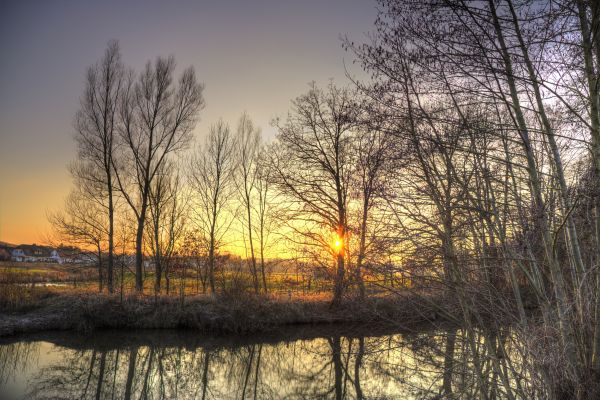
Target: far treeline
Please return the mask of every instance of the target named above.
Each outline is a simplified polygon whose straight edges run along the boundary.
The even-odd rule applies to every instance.
[[[350,295],[369,296],[367,285],[398,291],[381,276],[409,275],[411,288],[443,292],[458,302],[462,324],[484,326],[486,315],[499,315],[543,343],[529,352],[553,351],[552,366],[546,365],[557,386],[579,388],[578,396],[590,389],[600,370],[600,9],[597,1],[573,0],[541,1],[378,1],[379,16],[366,44],[344,39],[343,46],[372,77],[368,82],[351,81],[346,87],[313,85],[293,101],[287,118],[272,122],[279,133],[271,143],[262,142],[259,130],[245,113],[233,127],[221,120],[211,127],[203,144],[189,152],[193,129],[204,105],[203,88],[190,67],[176,81],[174,58],[158,58],[139,73],[124,67],[117,42],[111,42],[100,62],[90,67],[75,124],[79,156],[70,168],[76,184],[63,212],[53,217],[59,231],[73,243],[92,245],[107,257],[104,281],[109,293],[114,292],[115,256],[118,245],[135,247],[136,290],[142,292],[144,254],[155,260],[155,290],[159,293],[171,259],[200,254],[211,293],[219,290],[214,279],[229,229],[237,225],[246,249],[246,263],[255,293],[268,291],[264,265],[270,248],[285,242],[290,255],[329,272],[335,303]],[[502,342],[497,342],[490,364],[502,378]]]

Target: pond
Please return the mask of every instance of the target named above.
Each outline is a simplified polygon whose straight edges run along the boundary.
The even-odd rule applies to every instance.
[[[483,393],[493,398],[522,397],[514,393],[537,397],[530,385],[529,375],[522,368],[510,334],[503,332],[473,337],[458,329],[425,329],[419,332],[399,333],[355,327],[315,326],[297,326],[269,334],[234,336],[209,336],[190,331],[97,331],[87,335],[70,332],[50,332],[7,339],[0,343],[0,399],[38,398],[151,399],[438,399],[449,397],[464,398],[480,398]],[[495,350],[501,342],[511,358],[485,357],[490,348],[485,340],[493,340]]]

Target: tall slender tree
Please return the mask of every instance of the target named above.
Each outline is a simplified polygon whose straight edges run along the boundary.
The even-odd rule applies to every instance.
[[[237,169],[236,178],[238,190],[244,210],[244,215],[246,230],[248,237],[248,245],[250,252],[250,268],[252,276],[255,293],[260,292],[260,287],[257,262],[255,251],[254,229],[253,216],[255,208],[255,195],[258,176],[258,152],[260,148],[260,130],[256,128],[248,115],[245,112],[239,119],[235,141],[237,154]]]
[[[288,199],[289,205],[286,216],[291,224],[300,223],[305,227],[294,232],[303,236],[306,244],[321,247],[326,246],[330,248],[335,260],[333,304],[340,303],[344,291],[346,266],[345,264],[348,229],[348,208],[350,181],[353,170],[351,146],[352,136],[358,126],[359,107],[351,90],[337,87],[332,83],[324,90],[320,89],[313,83],[307,93],[297,98],[293,103],[293,108],[285,123],[277,123],[278,133],[273,162],[272,185]]]
[[[260,261],[260,269],[264,293],[268,292],[266,273],[266,251],[270,241],[270,236],[276,228],[274,215],[276,199],[270,185],[272,170],[269,160],[268,152],[269,150],[268,146],[263,145],[259,150],[257,164],[256,190],[257,196],[256,216],[257,222],[254,226],[255,228],[255,234],[258,238]]]
[[[358,249],[355,270],[356,279],[359,286],[359,293],[361,298],[365,298],[365,286],[363,278],[365,260],[369,253],[369,248],[375,248],[376,244],[369,235],[369,222],[374,218],[373,214],[377,205],[376,200],[383,195],[385,184],[385,177],[390,160],[390,136],[375,126],[367,126],[358,133],[355,143],[356,165],[352,184],[356,199],[360,202],[359,221],[357,228],[358,238]]]
[[[188,211],[188,200],[185,192],[182,187],[182,183],[176,167],[171,163],[166,163],[161,169],[150,190],[149,219],[150,226],[147,230],[147,239],[148,247],[154,263],[155,273],[155,294],[161,293],[163,275],[169,281],[170,263],[171,259],[175,252],[178,242],[184,237]]]
[[[232,219],[228,213],[228,209],[235,193],[234,178],[236,163],[235,144],[228,125],[221,120],[211,127],[204,146],[198,148],[191,160],[189,174],[190,183],[196,195],[195,199],[196,203],[194,218],[200,232],[203,236],[203,242],[207,243],[208,265],[208,279],[211,292],[216,293],[215,276],[216,256],[224,237],[232,223]]]
[[[137,224],[135,251],[135,279],[137,292],[143,292],[143,247],[144,231],[149,204],[151,187],[161,168],[173,154],[186,148],[191,138],[191,134],[198,117],[198,112],[204,107],[203,86],[197,82],[193,67],[186,68],[176,85],[173,81],[175,62],[174,57],[164,58],[158,57],[153,65],[148,61],[144,70],[136,80],[130,73],[119,109],[122,160],[115,170],[119,172],[116,176],[122,194],[135,216]]]
[[[84,94],[80,101],[80,108],[75,117],[76,138],[79,159],[93,168],[86,168],[90,179],[97,180],[95,187],[104,199],[103,203],[106,210],[108,224],[107,241],[108,245],[107,284],[109,293],[113,293],[114,289],[113,271],[114,267],[114,225],[115,207],[113,161],[116,146],[118,119],[118,108],[125,90],[125,69],[121,60],[121,56],[118,42],[113,40],[109,42],[103,58],[96,64],[88,68],[86,78]]]

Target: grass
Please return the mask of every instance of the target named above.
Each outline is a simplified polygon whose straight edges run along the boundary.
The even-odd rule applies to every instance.
[[[177,328],[193,329],[205,332],[231,333],[269,331],[283,325],[333,323],[364,323],[374,325],[397,325],[401,323],[408,326],[426,321],[425,313],[413,313],[414,308],[419,307],[421,312],[427,304],[415,304],[413,299],[394,297],[378,297],[363,301],[347,299],[335,308],[331,307],[330,298],[326,295],[291,299],[275,296],[258,296],[247,294],[235,296],[225,295],[199,295],[187,297],[183,305],[177,296],[125,296],[122,301],[119,296],[84,292],[64,292],[48,290],[45,295],[35,298],[35,304],[18,312],[6,313],[0,320],[0,336],[47,330],[61,330],[72,329],[84,331],[111,328],[141,329],[154,328],[170,329]]]
[[[170,292],[167,296],[164,279],[162,294],[154,294],[154,277],[151,272],[144,278],[144,295],[135,294],[135,278],[128,270],[120,282],[120,270],[116,271],[115,294],[99,293],[96,271],[92,268],[52,264],[46,265],[0,265],[0,336],[51,329],[68,329],[85,330],[107,328],[187,328],[210,332],[249,332],[270,330],[277,326],[293,324],[344,323],[412,324],[428,320],[435,312],[429,302],[397,296],[386,296],[371,289],[371,298],[365,301],[349,298],[336,308],[331,308],[331,284],[328,280],[294,274],[276,273],[268,275],[269,294],[253,294],[250,274],[238,271],[221,271],[216,278],[220,294],[212,296],[204,292],[193,271],[184,277],[171,278]],[[45,286],[44,282],[66,282],[61,286]]]
[[[27,263],[5,262],[0,262],[0,284],[7,283],[21,283],[25,284],[51,282],[83,282],[97,279],[97,271],[93,266],[70,265],[64,265],[53,263]]]

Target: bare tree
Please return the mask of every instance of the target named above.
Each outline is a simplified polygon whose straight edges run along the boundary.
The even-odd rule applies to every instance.
[[[104,207],[100,205],[88,196],[87,193],[79,189],[75,189],[70,194],[65,202],[64,211],[50,214],[48,218],[60,240],[82,248],[82,251],[86,251],[86,249],[93,248],[97,257],[98,277],[99,291],[102,292],[104,283],[103,266],[103,254],[106,250],[107,238],[107,234],[109,229],[108,222]]]
[[[287,217],[292,224],[301,223],[304,227],[294,232],[304,237],[305,242],[313,246],[330,248],[335,258],[335,271],[333,303],[339,303],[343,295],[345,274],[345,247],[347,242],[349,187],[353,167],[351,147],[351,135],[357,127],[357,116],[359,109],[352,91],[338,88],[331,83],[326,90],[321,90],[313,83],[308,93],[297,98],[293,103],[293,109],[284,124],[276,123],[279,131],[273,163],[272,183],[275,188],[284,195],[289,203]]]
[[[359,240],[355,272],[361,298],[365,298],[365,287],[363,279],[363,271],[365,259],[370,252],[374,253],[376,246],[373,235],[369,235],[369,223],[373,217],[373,212],[377,204],[376,199],[382,196],[384,191],[386,170],[391,160],[391,149],[390,136],[370,122],[359,135],[355,143],[356,161],[355,173],[353,175],[353,190],[357,199],[360,203],[360,221],[357,228]]]
[[[165,59],[158,57],[153,65],[149,62],[136,81],[130,76],[119,111],[121,125],[119,134],[123,144],[122,148],[123,160],[116,170],[118,183],[124,198],[135,215],[137,223],[135,272],[136,276],[136,291],[143,292],[143,273],[142,269],[144,229],[149,205],[151,187],[162,165],[169,159],[170,155],[186,148],[191,138],[191,132],[195,125],[199,111],[203,108],[204,102],[202,94],[203,86],[197,82],[193,68],[189,67],[182,74],[176,86],[173,81],[175,62],[173,57]]]
[[[258,176],[258,152],[260,148],[260,130],[256,128],[248,115],[244,112],[239,120],[237,128],[237,134],[235,140],[237,155],[237,167],[238,171],[236,175],[237,186],[245,212],[245,221],[248,237],[248,245],[250,252],[250,268],[252,276],[255,293],[258,293],[260,289],[257,264],[257,258],[255,254],[255,246],[253,237],[254,231],[253,219],[254,209],[254,200]]]
[[[272,171],[268,153],[269,147],[262,145],[259,151],[257,163],[256,180],[257,206],[255,207],[257,220],[257,224],[254,224],[255,234],[258,238],[260,259],[260,269],[264,293],[268,292],[266,273],[265,253],[268,248],[271,234],[276,230],[274,212],[276,208],[275,205],[277,199],[270,187],[270,183]]]
[[[600,89],[599,85],[600,61],[600,4],[596,1],[576,0],[577,19],[579,23],[580,41],[575,43],[576,55],[580,53],[583,60],[583,81],[587,83],[587,95],[583,92],[585,109],[590,117],[582,116],[584,120],[590,119],[588,126],[591,138],[591,157],[595,172],[594,193],[595,226],[596,246],[597,250],[596,255],[597,263],[600,262],[600,129]],[[592,355],[592,365],[596,370],[600,370],[600,272],[596,271],[596,300],[594,306],[595,325],[593,339],[594,343]],[[571,10],[570,2],[566,2],[566,10]],[[576,94],[580,95],[582,91],[578,90]]]
[[[169,273],[169,262],[175,251],[177,242],[184,236],[188,209],[188,200],[182,189],[181,180],[177,172],[172,171],[176,168],[172,163],[166,163],[161,168],[150,190],[149,209],[149,220],[150,226],[147,232],[149,247],[154,263],[155,271],[155,293],[161,293],[161,282],[163,275],[168,281]]]
[[[227,213],[227,209],[235,193],[234,179],[236,155],[233,138],[228,125],[221,120],[211,127],[204,146],[198,148],[191,161],[189,175],[190,183],[196,195],[195,200],[197,204],[194,211],[195,221],[208,246],[208,278],[211,292],[215,293],[215,281],[216,255],[224,237],[233,221]]]
[[[75,124],[79,159],[94,167],[96,177],[102,184],[97,185],[97,189],[106,198],[105,205],[108,222],[107,240],[108,244],[108,257],[107,284],[109,293],[113,293],[114,241],[114,218],[115,214],[113,160],[115,155],[118,108],[125,86],[124,78],[125,72],[122,62],[118,42],[113,40],[109,42],[103,58],[100,62],[88,68],[86,78],[86,86],[80,102],[80,108],[76,115]]]
[[[593,191],[576,184],[580,178],[597,187],[597,177],[581,177],[578,162],[587,160],[597,171],[598,128],[598,9],[594,1],[544,1],[430,2],[381,0],[376,30],[366,45],[345,44],[355,51],[373,78],[373,85],[359,84],[360,88],[380,105],[379,115],[395,128],[388,130],[395,147],[409,149],[409,163],[394,177],[393,210],[401,215],[396,221],[409,240],[415,258],[428,263],[427,275],[435,275],[439,269],[446,272],[464,314],[464,324],[479,318],[476,294],[469,292],[474,282],[481,282],[486,293],[497,298],[507,314],[512,307],[518,309],[516,320],[525,331],[530,321],[523,305],[521,288],[530,290],[543,311],[544,324],[556,334],[566,365],[559,374],[578,388],[592,375],[588,366],[598,365],[599,334],[598,300],[597,259],[598,229],[584,220],[583,208],[597,201]],[[512,300],[501,294],[505,284],[512,289]]]

